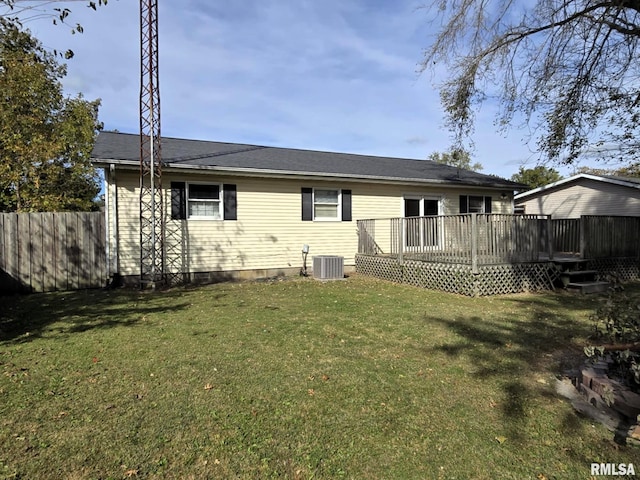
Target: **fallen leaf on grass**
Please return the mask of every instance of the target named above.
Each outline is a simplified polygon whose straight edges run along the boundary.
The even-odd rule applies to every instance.
[[[127,470],[124,474],[126,477],[130,478],[133,476],[137,476],[138,474],[138,470],[136,469],[129,469],[131,470]]]
[[[502,444],[508,439],[504,436],[498,436],[494,439],[500,444]]]
[[[541,473],[540,472],[537,476],[537,479],[540,480],[548,480],[548,478],[545,474]]]
[[[204,387],[205,390],[209,390],[213,389],[213,386],[209,383],[207,383]]]
[[[314,396],[315,394],[315,393],[314,389],[309,389],[308,391],[308,395],[310,396]]]
[[[327,381],[328,381],[330,377],[328,375],[324,374],[322,376],[322,380],[326,382]]]

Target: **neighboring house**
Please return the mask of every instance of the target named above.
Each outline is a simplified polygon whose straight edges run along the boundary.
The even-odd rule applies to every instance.
[[[414,160],[169,138],[162,138],[162,148],[164,201],[166,218],[167,242],[180,242],[179,259],[171,259],[170,267],[197,279],[213,279],[220,271],[230,276],[245,278],[297,273],[302,265],[302,246],[310,245],[309,260],[316,255],[344,256],[347,271],[354,266],[358,245],[356,219],[471,213],[513,213],[513,191],[522,185],[493,176],[467,171],[426,160]],[[92,154],[94,164],[105,169],[105,197],[110,271],[126,277],[140,275],[139,216],[139,135],[100,132]]]
[[[633,178],[610,176],[601,176],[589,174],[580,174],[531,190],[516,195],[514,200],[516,212],[528,214],[541,214],[552,215],[552,218],[578,218],[583,215],[632,216],[640,216],[640,178]]]

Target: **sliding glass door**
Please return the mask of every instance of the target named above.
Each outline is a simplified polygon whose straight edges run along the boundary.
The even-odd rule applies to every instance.
[[[440,212],[440,203],[439,199],[417,196],[404,196],[404,231],[405,247],[409,250],[418,250],[428,247],[435,247],[439,245],[438,224],[437,216]]]

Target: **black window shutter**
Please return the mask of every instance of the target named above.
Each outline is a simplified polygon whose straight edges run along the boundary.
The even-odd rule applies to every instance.
[[[223,187],[224,220],[237,220],[237,200],[236,193],[237,189],[235,184],[224,184]]]
[[[186,219],[186,187],[185,182],[171,182],[171,219]]]
[[[484,213],[488,214],[492,213],[491,197],[489,196],[485,196],[484,199]]]
[[[464,214],[468,213],[468,196],[466,195],[460,195],[459,200],[459,212],[460,214]]]
[[[352,221],[352,194],[351,190],[343,190],[341,191],[342,195],[342,221]]]
[[[313,192],[312,188],[301,188],[302,198],[302,221],[313,221],[313,203],[312,198]]]

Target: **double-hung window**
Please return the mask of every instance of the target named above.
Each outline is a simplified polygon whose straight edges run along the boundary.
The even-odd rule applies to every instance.
[[[492,200],[490,196],[483,196],[461,195],[460,198],[460,214],[473,213],[486,213],[484,214],[492,213]]]
[[[237,189],[235,184],[198,183],[176,182],[171,182],[171,219],[176,220],[196,219],[209,220],[237,220]]]
[[[301,189],[302,197],[302,221],[337,221],[348,222],[352,221],[352,191],[349,189],[327,188],[316,188],[304,187]]]
[[[221,219],[221,189],[219,184],[205,184],[189,183],[187,195],[188,213],[188,218]]]
[[[340,190],[336,189],[314,189],[313,196],[314,220],[334,220],[339,221],[341,212],[340,205]]]

